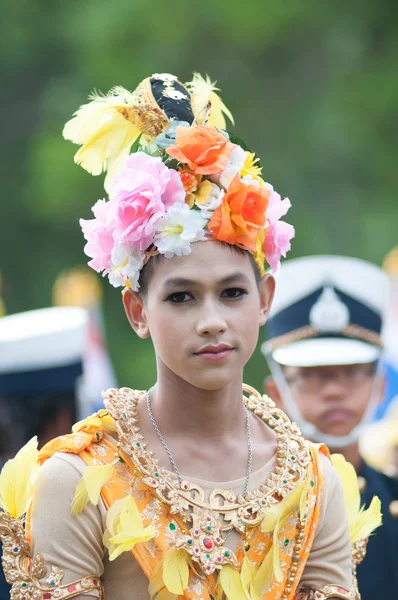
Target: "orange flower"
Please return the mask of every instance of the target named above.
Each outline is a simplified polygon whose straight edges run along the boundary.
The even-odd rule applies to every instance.
[[[269,197],[271,193],[269,190],[251,185],[246,185],[241,182],[239,175],[236,175],[229,187],[227,192],[223,198],[222,204],[217,208],[208,224],[208,228],[215,238],[233,245],[239,244],[254,253],[256,250],[256,243],[258,238],[259,230],[264,227],[266,219],[265,215]]]
[[[187,164],[194,173],[200,175],[209,175],[220,173],[225,167],[228,159],[234,147],[225,137],[214,128],[207,126],[198,126],[194,127],[176,127],[176,145],[168,147],[166,151],[172,157],[184,164]]]

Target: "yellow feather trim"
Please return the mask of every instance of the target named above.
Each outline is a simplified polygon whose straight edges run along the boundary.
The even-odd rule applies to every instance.
[[[152,600],[156,595],[156,600],[177,600],[177,594],[169,592],[165,586],[163,579],[162,572],[163,566],[161,560],[155,568],[153,573],[149,582],[148,592]]]
[[[124,552],[129,551],[138,543],[146,542],[156,536],[155,528],[151,525],[144,527],[140,513],[133,497],[129,495],[124,498],[115,502],[108,511],[106,523],[107,528],[103,536],[103,542],[109,551],[109,560],[115,560],[118,556]]]
[[[141,133],[137,125],[130,120],[129,108],[135,104],[135,96],[120,86],[111,90],[108,95],[103,96],[96,93],[90,96],[91,102],[80,107],[75,113],[72,119],[67,122],[63,130],[64,138],[82,146],[75,155],[75,162],[94,175],[98,175],[107,170],[112,177],[124,163],[134,142]],[[108,186],[111,181],[108,177]]]
[[[189,566],[188,555],[184,549],[171,548],[164,554],[162,577],[165,585],[169,592],[179,595],[182,594],[188,585],[189,575]]]
[[[32,498],[34,485],[39,471],[38,456],[38,451],[37,449],[38,443],[36,435],[20,450],[14,458],[7,461],[4,465],[0,475],[0,506],[13,517],[17,519],[21,517],[27,510]]]
[[[246,598],[252,600],[261,600],[255,590],[253,585],[252,585],[254,578],[257,573],[257,569],[246,555],[243,560],[240,576],[242,585],[244,592]]]
[[[219,90],[207,75],[205,79],[198,73],[194,73],[192,81],[187,83],[186,86],[192,94],[192,106],[195,117],[198,123],[201,124],[200,120],[200,116],[206,113],[206,108],[209,102],[211,103],[211,109],[208,124],[220,129],[226,129],[226,123],[224,115],[228,117],[232,124],[234,124],[233,116],[221,99],[215,92]]]
[[[278,538],[289,517],[295,510],[299,509],[305,511],[305,501],[309,483],[308,480],[301,482],[279,503],[271,507],[268,511],[261,524],[261,532],[266,533],[273,532],[272,545],[253,579],[252,586],[253,593],[261,598],[269,586],[273,577],[279,582],[282,580],[283,574],[280,566],[280,562]]]
[[[342,454],[331,454],[331,461],[339,476],[342,484],[350,529],[350,535],[352,544],[366,538],[378,527],[382,524],[381,504],[378,497],[374,496],[368,509],[365,510],[360,508],[360,494],[357,477],[354,467],[346,460]]]
[[[220,586],[225,594],[227,600],[241,600],[248,597],[245,593],[242,583],[240,575],[233,567],[229,565],[225,565],[220,572],[218,581]]]
[[[115,464],[115,461],[106,465],[87,466],[84,473],[77,486],[74,497],[72,501],[71,510],[73,516],[75,516],[81,512],[85,507],[90,499],[91,504],[97,505],[98,503],[102,487],[109,481],[112,475]]]
[[[360,493],[358,485],[357,476],[353,465],[347,461],[342,454],[331,454],[331,461],[340,478],[343,490],[345,503],[347,511],[349,523],[352,523],[357,516],[360,510]]]
[[[382,525],[382,521],[381,504],[380,499],[376,496],[374,496],[368,509],[361,511],[352,524],[350,524],[350,535],[353,544],[363,539],[368,538],[375,529]]]

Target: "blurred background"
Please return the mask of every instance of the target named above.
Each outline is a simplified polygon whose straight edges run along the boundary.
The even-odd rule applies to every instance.
[[[235,132],[261,157],[264,177],[293,202],[287,220],[297,228],[290,257],[326,253],[351,255],[381,264],[385,255],[397,243],[398,133],[397,107],[398,103],[398,5],[388,0],[356,0],[346,1],[292,0],[288,2],[237,0],[162,3],[139,0],[51,0],[16,0],[2,5],[1,36],[1,133],[0,268],[2,275],[2,296],[8,314],[52,305],[52,285],[61,271],[86,262],[78,217],[91,218],[90,206],[104,196],[103,176],[93,177],[72,162],[77,147],[61,138],[63,125],[94,89],[105,92],[117,84],[133,91],[137,84],[152,73],[170,72],[187,82],[195,70],[216,80],[236,122]],[[105,332],[118,383],[142,389],[154,383],[155,365],[150,341],[139,341],[127,325],[119,292],[102,279]],[[245,381],[261,389],[266,366],[258,348],[246,370]]]

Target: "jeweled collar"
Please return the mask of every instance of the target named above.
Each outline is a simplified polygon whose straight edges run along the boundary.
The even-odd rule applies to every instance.
[[[308,447],[296,424],[291,422],[269,397],[260,395],[253,387],[243,384],[243,392],[248,395],[243,397],[246,407],[256,415],[274,431],[277,437],[276,466],[259,488],[242,496],[225,489],[214,489],[206,502],[204,490],[197,484],[184,479],[180,485],[172,473],[159,465],[159,461],[153,452],[149,450],[138,426],[138,401],[146,392],[127,388],[111,389],[104,393],[104,404],[115,421],[121,449],[133,462],[145,483],[152,488],[159,499],[170,506],[170,513],[186,513],[186,517],[197,510],[215,512],[222,518],[221,531],[225,532],[233,528],[240,532],[244,532],[245,526],[252,526],[259,523],[270,506],[279,502],[301,481],[305,479],[310,458]]]

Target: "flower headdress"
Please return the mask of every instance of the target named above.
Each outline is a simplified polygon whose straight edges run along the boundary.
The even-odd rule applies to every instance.
[[[258,159],[240,139],[226,131],[225,115],[233,122],[232,115],[216,93],[217,89],[211,81],[195,74],[192,81],[184,85],[171,74],[156,74],[141,83],[133,93],[116,86],[105,96],[93,94],[89,103],[81,107],[64,127],[63,136],[81,146],[75,156],[75,161],[95,176],[106,170],[105,188],[109,194],[109,200],[99,200],[92,208],[95,219],[80,221],[86,241],[85,252],[92,260],[88,263],[93,269],[107,275],[113,287],[126,286],[138,291],[140,271],[150,257],[158,252],[168,258],[190,254],[192,243],[210,238],[238,246],[252,253],[263,276],[265,260],[275,271],[289,248],[295,229],[279,219],[290,209],[290,200],[281,198],[262,178]]]

